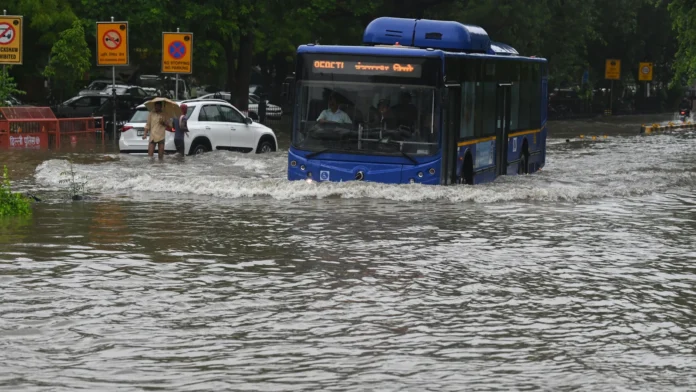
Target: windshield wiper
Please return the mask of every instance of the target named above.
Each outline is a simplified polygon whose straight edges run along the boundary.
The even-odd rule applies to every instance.
[[[326,148],[328,149],[325,149],[307,154],[305,157],[306,159],[310,159],[321,154],[329,151],[330,149]]]
[[[411,156],[405,152],[401,150],[399,150],[402,155],[408,159],[415,165],[419,164],[418,163],[418,161],[416,160]]]
[[[412,156],[401,150],[402,146],[401,143],[387,139],[381,139],[384,140],[379,142],[386,143],[395,144],[399,146],[399,152],[405,157],[409,160],[416,166],[419,162],[412,157]]]

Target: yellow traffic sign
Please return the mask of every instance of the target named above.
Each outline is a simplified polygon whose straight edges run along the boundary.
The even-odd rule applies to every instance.
[[[97,66],[125,66],[129,65],[128,26],[128,22],[97,22]]]
[[[652,81],[653,77],[653,63],[643,62],[639,64],[639,81]]]
[[[5,65],[21,65],[23,60],[22,52],[23,44],[23,38],[22,34],[23,30],[23,16],[0,16],[0,64]]]
[[[192,74],[192,51],[193,33],[168,32],[164,32],[162,42],[162,73]]]
[[[615,80],[619,80],[621,75],[621,61],[614,59],[607,59],[605,65],[605,79]]]

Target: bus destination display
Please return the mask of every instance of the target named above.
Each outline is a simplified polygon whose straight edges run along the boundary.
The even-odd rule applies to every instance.
[[[420,64],[411,64],[402,62],[394,63],[377,63],[359,62],[337,61],[327,61],[317,60],[313,62],[312,69],[314,73],[320,73],[324,74],[329,73],[337,74],[356,75],[374,76],[379,75],[387,76],[408,77],[418,78],[421,77],[422,67]]]

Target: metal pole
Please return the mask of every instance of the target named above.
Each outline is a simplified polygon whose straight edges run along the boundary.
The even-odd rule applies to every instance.
[[[613,101],[613,87],[614,83],[613,78],[611,82],[610,95],[610,106],[609,104],[610,115],[612,115]]]
[[[2,75],[3,81],[3,90],[7,85],[7,80],[6,82],[7,76],[7,72],[6,65],[3,65],[3,71]],[[7,10],[5,9],[3,9],[3,15],[7,16]],[[5,102],[0,102],[0,105],[4,106],[5,104]]]
[[[113,115],[112,119],[113,125],[113,132],[114,144],[118,143],[117,132],[117,115],[116,110],[117,104],[116,99],[115,66],[112,66],[112,101]],[[112,16],[110,21],[114,22],[114,17]]]
[[[179,77],[178,73],[176,74],[175,75],[175,100],[178,100],[178,85]],[[177,28],[177,33],[181,32],[180,31],[180,28]]]

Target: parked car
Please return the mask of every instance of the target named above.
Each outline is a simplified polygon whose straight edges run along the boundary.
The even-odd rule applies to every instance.
[[[58,105],[51,107],[56,117],[61,118],[68,118],[91,117],[94,112],[106,102],[110,99],[110,97],[97,92],[93,92],[88,94],[75,96]]]
[[[129,95],[133,97],[139,97],[144,100],[148,100],[153,98],[158,95],[149,93],[139,86],[125,85],[121,85],[117,84],[115,87],[116,91],[116,95]],[[110,84],[100,93],[106,95],[111,95],[114,87]]]
[[[264,153],[276,151],[278,148],[276,136],[270,128],[255,122],[250,118],[245,116],[232,105],[222,100],[205,99],[183,101],[188,105],[187,113],[188,119],[189,137],[185,137],[185,154],[190,155],[195,155],[214,150],[228,150],[232,151]],[[149,141],[142,138],[149,111],[141,104],[129,122],[122,127],[119,143],[120,153],[146,153]],[[173,132],[167,132],[165,139],[165,151],[169,153],[175,152],[174,137]]]
[[[116,102],[116,125],[119,129],[130,120],[139,105],[143,104],[146,100],[139,96],[135,97],[130,95],[117,95]],[[110,95],[105,103],[104,103],[92,113],[92,117],[103,117],[105,130],[110,133],[113,129],[113,101]]]
[[[165,83],[163,79],[156,75],[140,75],[138,78],[140,87],[144,90],[150,95],[160,97],[173,98],[173,95],[170,95],[168,90],[165,87]]]
[[[78,93],[78,95],[85,95],[96,92],[100,92],[105,90],[107,86],[109,86],[113,83],[111,79],[98,79],[91,82],[91,83]],[[118,79],[116,79],[117,83],[122,81]]]
[[[24,106],[28,106],[26,105],[25,105],[19,100],[15,97],[11,95],[9,95],[5,101],[3,106],[11,107]]]
[[[276,119],[281,117],[283,112],[279,106],[272,104],[267,100],[266,103],[267,103],[266,112],[267,117]],[[255,113],[253,117],[258,118],[258,103],[260,102],[260,98],[253,94],[249,94],[248,109],[251,117],[251,113]],[[227,101],[231,100],[231,94],[228,92],[219,92],[205,95],[200,99],[223,99]]]
[[[105,131],[110,135],[113,128],[113,111],[112,96],[99,93],[90,93],[89,95],[77,96],[72,98],[57,106],[51,107],[57,118],[76,118],[103,117]],[[116,100],[117,100],[116,121],[117,127],[131,118],[137,107],[147,100],[140,96],[122,95],[117,95]]]

